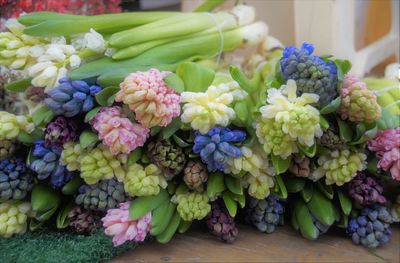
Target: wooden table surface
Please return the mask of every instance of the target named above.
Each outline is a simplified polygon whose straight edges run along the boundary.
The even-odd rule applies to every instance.
[[[347,262],[360,262],[364,263],[377,262],[387,262],[400,263],[400,229],[397,227],[394,229],[390,244],[384,247],[373,250],[368,250],[360,246],[354,245],[351,240],[340,235],[329,233],[321,237],[315,241],[309,241],[303,238],[289,226],[281,227],[272,234],[263,234],[248,226],[239,226],[239,236],[234,244],[225,244],[215,239],[207,233],[200,229],[192,230],[183,235],[176,235],[172,241],[165,245],[162,245],[155,242],[149,242],[142,245],[135,249],[124,254],[112,261],[112,263],[141,262],[233,262]]]

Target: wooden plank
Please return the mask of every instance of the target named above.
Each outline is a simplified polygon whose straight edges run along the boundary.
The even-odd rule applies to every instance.
[[[153,242],[146,243],[136,249],[125,254],[112,261],[114,263],[137,262],[297,262],[361,262],[365,263],[374,262],[400,262],[400,228],[394,229],[391,243],[385,247],[370,251],[360,246],[354,245],[351,240],[335,233],[330,233],[323,236],[316,241],[310,241],[303,238],[288,226],[282,227],[272,234],[263,234],[247,226],[240,226],[240,231],[239,236],[234,244],[225,244],[217,240],[201,229],[192,230],[183,235],[177,235],[170,243],[163,245]]]

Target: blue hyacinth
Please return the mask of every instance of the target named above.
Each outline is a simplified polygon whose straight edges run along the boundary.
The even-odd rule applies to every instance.
[[[207,134],[203,135],[199,132],[195,130],[195,137],[193,149],[195,153],[199,154],[203,162],[207,165],[208,171],[224,171],[224,167],[226,162],[229,157],[237,158],[242,155],[240,148],[230,144],[234,142],[240,142],[246,139],[246,133],[242,131],[238,130],[231,130],[227,128],[222,127],[214,126]]]
[[[378,205],[372,205],[374,206],[365,207],[361,212],[359,216],[350,220],[347,227],[347,232],[351,235],[352,239],[355,244],[360,244],[369,248],[375,248],[382,245],[388,243],[391,235],[390,225],[392,222],[392,218],[386,207]]]
[[[70,80],[67,78],[63,78],[59,80],[60,84],[51,90],[48,94],[49,97],[45,99],[45,104],[57,115],[63,115],[67,117],[72,117],[77,115],[83,112],[87,112],[94,107],[94,97],[101,89],[101,87],[94,85],[90,85],[86,82],[81,80]]]
[[[325,61],[320,57],[313,55],[314,47],[312,44],[307,43],[303,43],[301,49],[292,46],[286,47],[283,53],[283,57],[280,62],[281,69],[283,76],[286,80],[292,79],[296,81],[298,95],[305,93],[314,93],[320,95],[319,106],[324,106],[338,96],[337,87],[338,86],[337,71],[336,65],[331,61]]]
[[[50,185],[55,188],[61,187],[66,183],[72,179],[73,173],[69,172],[66,168],[59,163],[60,155],[61,157],[62,148],[56,146],[46,147],[44,140],[40,140],[35,143],[33,151],[33,155],[36,159],[31,163],[30,168],[37,173],[37,178],[40,180],[45,180],[50,177]]]
[[[8,158],[0,161],[0,201],[15,200],[19,200],[24,199],[31,190],[32,190],[34,182],[33,181],[32,172],[26,167],[25,163],[22,159],[16,158]]]

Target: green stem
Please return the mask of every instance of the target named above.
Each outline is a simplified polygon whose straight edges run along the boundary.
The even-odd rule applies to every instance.
[[[207,12],[211,11],[223,3],[224,3],[224,0],[207,0],[193,10],[193,12]]]

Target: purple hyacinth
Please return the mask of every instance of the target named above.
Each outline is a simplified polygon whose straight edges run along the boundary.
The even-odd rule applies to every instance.
[[[337,69],[335,65],[332,61],[325,61],[320,57],[313,55],[314,47],[313,45],[305,42],[300,49],[292,46],[286,47],[283,53],[283,56],[280,62],[281,69],[284,79],[287,80],[292,79],[296,81],[298,95],[305,93],[314,93],[320,95],[319,105],[323,106],[327,104],[336,97],[338,96],[337,89],[338,84],[337,73]]]
[[[67,171],[67,169],[59,163],[59,159],[61,155],[62,148],[53,145],[49,147],[45,147],[45,140],[40,140],[35,143],[33,151],[33,155],[36,159],[30,164],[30,169],[36,172],[38,180],[45,180],[50,178],[49,184],[54,188],[62,187],[66,183],[72,179],[73,175],[71,172]]]
[[[381,204],[385,204],[387,199],[383,195],[383,188],[372,176],[368,176],[364,173],[360,173],[349,183],[348,187],[349,195],[356,201],[360,204],[364,205]]]
[[[230,156],[232,158],[239,158],[242,154],[240,148],[231,144],[231,143],[244,141],[246,137],[246,133],[242,131],[238,130],[231,130],[228,128],[213,126],[207,134],[203,135],[199,132],[195,130],[195,137],[193,149],[193,152],[199,154],[203,162],[207,165],[208,171],[212,172],[217,171],[224,171],[225,164]]]
[[[45,130],[45,146],[48,147],[54,145],[58,147],[62,147],[64,143],[78,139],[78,124],[76,120],[66,118],[63,116],[58,116],[50,122],[47,126]]]
[[[369,248],[375,248],[382,245],[388,243],[391,235],[390,225],[392,222],[391,216],[386,207],[378,205],[372,205],[374,206],[365,207],[358,216],[350,220],[347,227],[347,232],[352,238],[353,243],[362,245]]]
[[[59,80],[60,84],[51,90],[48,94],[48,98],[45,99],[45,104],[57,115],[63,115],[67,117],[72,117],[77,115],[82,112],[87,112],[93,108],[94,104],[94,97],[101,89],[101,87],[94,85],[90,85],[86,82],[81,80],[70,80],[67,78],[63,78]]]

